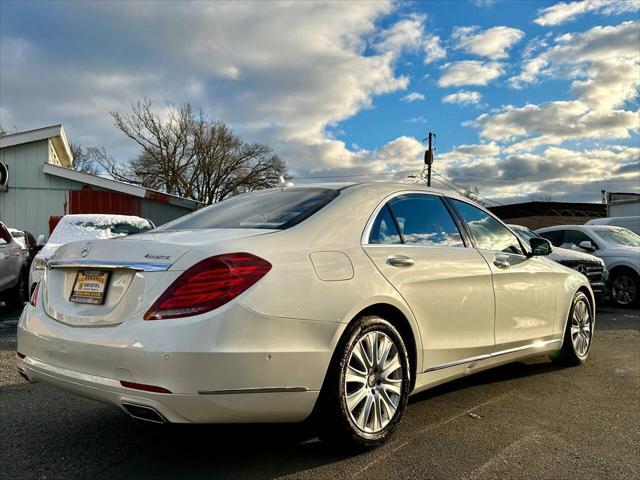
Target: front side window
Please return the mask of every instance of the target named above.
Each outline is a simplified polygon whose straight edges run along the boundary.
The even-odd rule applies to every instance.
[[[564,230],[554,230],[552,231],[540,232],[540,236],[550,241],[553,246],[559,247],[562,245],[564,236]]]
[[[398,196],[389,201],[388,206],[395,218],[400,229],[401,237],[405,244],[412,245],[450,247],[465,247],[461,235],[454,221],[446,207],[440,198],[432,195],[416,194],[408,194]]]
[[[208,229],[231,228],[269,229],[286,229],[298,224],[318,211],[325,206],[340,194],[337,190],[322,188],[297,188],[293,189],[274,189],[239,195],[230,198],[163,225],[156,230]]]
[[[586,241],[590,242],[597,249],[597,245],[593,241],[588,235],[581,231],[575,230],[566,230],[563,247],[571,249],[581,249],[580,243]]]
[[[7,229],[3,226],[5,225],[0,224],[0,245],[4,245],[10,243],[11,243],[11,236]]]
[[[523,252],[516,236],[501,223],[486,212],[481,209],[462,201],[451,199],[451,200],[459,214],[463,218],[475,240],[477,248],[485,250],[490,250],[523,255]]]

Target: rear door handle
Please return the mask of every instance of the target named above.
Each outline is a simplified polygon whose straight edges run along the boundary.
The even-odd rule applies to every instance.
[[[502,269],[506,269],[510,267],[510,265],[508,261],[500,259],[494,259],[494,265]]]
[[[387,258],[387,263],[395,267],[405,268],[410,267],[414,265],[414,261],[412,258],[402,255],[394,255]]]

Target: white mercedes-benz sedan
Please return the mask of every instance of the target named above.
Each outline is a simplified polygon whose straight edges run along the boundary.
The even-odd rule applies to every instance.
[[[61,247],[51,259],[19,322],[17,366],[27,380],[48,382],[76,394],[113,404],[132,416],[146,421],[188,423],[295,422],[315,417],[322,439],[366,449],[383,443],[400,421],[409,395],[458,377],[531,356],[549,354],[554,360],[577,365],[587,360],[595,322],[594,297],[586,277],[545,257],[552,249],[545,239],[535,238],[525,245],[507,226],[479,205],[450,193],[415,185],[374,183],[370,184],[333,184],[280,188],[239,195],[176,220],[148,232],[118,239],[74,242]]]

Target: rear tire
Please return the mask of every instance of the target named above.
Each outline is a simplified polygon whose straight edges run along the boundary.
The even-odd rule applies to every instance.
[[[552,360],[558,363],[566,365],[575,366],[583,364],[586,360],[588,356],[592,342],[593,332],[595,322],[594,313],[591,303],[587,296],[582,292],[577,292],[574,297],[567,321],[562,348],[556,354],[551,356]]]
[[[388,321],[376,316],[366,316],[349,326],[336,350],[321,392],[318,415],[320,436],[327,443],[351,450],[365,450],[374,448],[384,443],[391,435],[400,421],[406,407],[410,386],[410,374],[408,355],[405,344],[400,334]]]

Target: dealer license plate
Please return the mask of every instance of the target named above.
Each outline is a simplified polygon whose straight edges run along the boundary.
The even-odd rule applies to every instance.
[[[94,270],[82,270],[77,273],[73,288],[71,293],[70,300],[72,302],[97,305],[103,305],[108,285],[110,275],[110,271]]]

